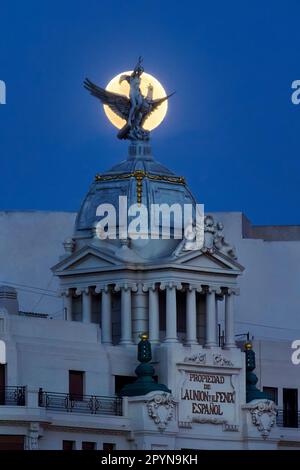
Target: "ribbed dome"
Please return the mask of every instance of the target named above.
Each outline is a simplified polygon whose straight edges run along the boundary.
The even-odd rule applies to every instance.
[[[128,200],[128,206],[137,203],[143,203],[149,210],[150,204],[167,204],[171,205],[175,203],[182,205],[189,203],[195,205],[195,200],[187,186],[183,177],[178,177],[172,172],[164,166],[153,159],[151,155],[151,148],[144,144],[139,146],[131,146],[129,149],[129,155],[128,159],[114,166],[108,171],[102,174],[96,176],[82,204],[76,220],[75,231],[90,230],[92,229],[97,219],[96,213],[97,207],[101,204],[112,204],[118,211],[119,203],[119,196],[127,196]]]

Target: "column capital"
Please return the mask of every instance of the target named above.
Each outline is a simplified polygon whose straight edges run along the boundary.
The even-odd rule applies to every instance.
[[[122,290],[127,291],[137,292],[138,290],[138,284],[136,283],[121,282],[115,284],[114,289],[115,292],[118,292]]]
[[[104,287],[100,285],[96,285],[95,289],[95,293],[98,294],[100,294],[102,291]]]
[[[204,290],[202,286],[200,285],[193,284],[189,284],[187,288],[187,291],[191,291],[194,290],[199,293],[204,292]]]
[[[207,293],[210,294],[214,293],[219,295],[220,293],[221,295],[222,291],[220,287],[219,286],[209,285],[207,287]]]
[[[66,288],[68,289],[63,289],[59,291],[59,295],[63,297],[71,297],[72,295],[72,289],[70,288]]]
[[[90,287],[82,286],[81,287],[77,287],[75,291],[75,293],[77,296],[83,294],[84,294],[88,295],[91,291]]]
[[[142,286],[143,286],[142,288],[143,292],[154,291],[158,289],[158,288],[155,282],[149,283],[143,283]]]
[[[111,286],[107,284],[102,284],[104,285],[97,285],[95,288],[95,293],[98,294],[104,292],[106,293],[110,291],[111,290]]]
[[[224,295],[228,294],[226,295],[236,295],[236,296],[240,295],[240,289],[238,288],[228,288],[226,294]]]
[[[160,284],[160,288],[161,290],[165,290],[170,289],[170,290],[174,289],[181,290],[182,288],[182,283],[178,282],[170,281],[168,282],[161,282]]]

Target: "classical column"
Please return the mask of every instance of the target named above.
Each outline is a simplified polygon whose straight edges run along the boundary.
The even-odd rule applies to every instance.
[[[132,333],[131,310],[131,288],[126,284],[121,287],[121,337],[120,344],[126,345],[127,344],[132,344]]]
[[[193,286],[189,286],[186,293],[186,344],[190,345],[197,344],[196,326],[196,290]]]
[[[112,344],[112,328],[111,305],[111,292],[110,287],[106,286],[102,289],[101,300],[101,336],[103,344]]]
[[[217,321],[216,316],[216,301],[215,303],[216,288],[209,287],[206,294],[206,342],[205,347],[211,348],[212,347],[216,347],[217,345],[216,325]]]
[[[218,326],[219,318],[219,310],[218,305],[219,300],[217,295],[215,295],[215,303],[216,321],[216,336],[217,346],[219,346],[219,324]]]
[[[89,287],[88,287],[82,290],[82,319],[83,323],[87,323],[91,322],[92,305],[92,301],[91,292]]]
[[[176,292],[176,285],[171,282],[165,286],[166,290],[166,331],[165,342],[174,343],[178,342],[177,333],[177,315]]]
[[[133,339],[136,344],[140,342],[140,334],[144,333],[148,333],[149,324],[148,323],[148,295],[143,288],[143,286],[140,282],[138,285],[133,285],[131,291],[132,289],[132,329]]]
[[[225,342],[224,347],[227,349],[235,348],[236,346],[234,332],[234,296],[236,292],[231,289],[228,289],[227,293],[225,295]]]
[[[64,312],[64,319],[68,321],[72,321],[72,293],[71,289],[67,289],[63,294]]]
[[[153,285],[149,287],[149,339],[152,344],[160,343],[159,342],[159,301],[158,290],[155,285],[154,283]]]

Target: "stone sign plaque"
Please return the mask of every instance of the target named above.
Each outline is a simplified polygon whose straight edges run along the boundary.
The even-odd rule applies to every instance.
[[[183,378],[180,391],[179,416],[179,421],[183,423],[211,423],[220,424],[234,421],[236,405],[236,395],[233,384],[232,375],[221,372],[210,372],[195,370],[182,370]]]

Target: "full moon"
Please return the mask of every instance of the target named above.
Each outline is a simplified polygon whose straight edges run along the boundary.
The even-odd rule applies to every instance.
[[[163,98],[163,97],[167,96],[163,87],[157,79],[151,75],[144,72],[141,76],[141,80],[140,89],[143,96],[146,96],[148,92],[148,86],[153,85],[153,99]],[[166,115],[168,107],[168,100],[166,100],[146,118],[143,128],[146,130],[150,131],[160,125]],[[127,81],[123,81],[120,85],[119,80],[122,74],[130,75],[133,71],[127,71],[121,73],[113,78],[106,87],[106,90],[112,92],[125,95],[125,96],[129,97],[129,85]],[[126,121],[120,117],[110,109],[108,105],[103,105],[105,113],[112,124],[120,130],[126,123]]]

